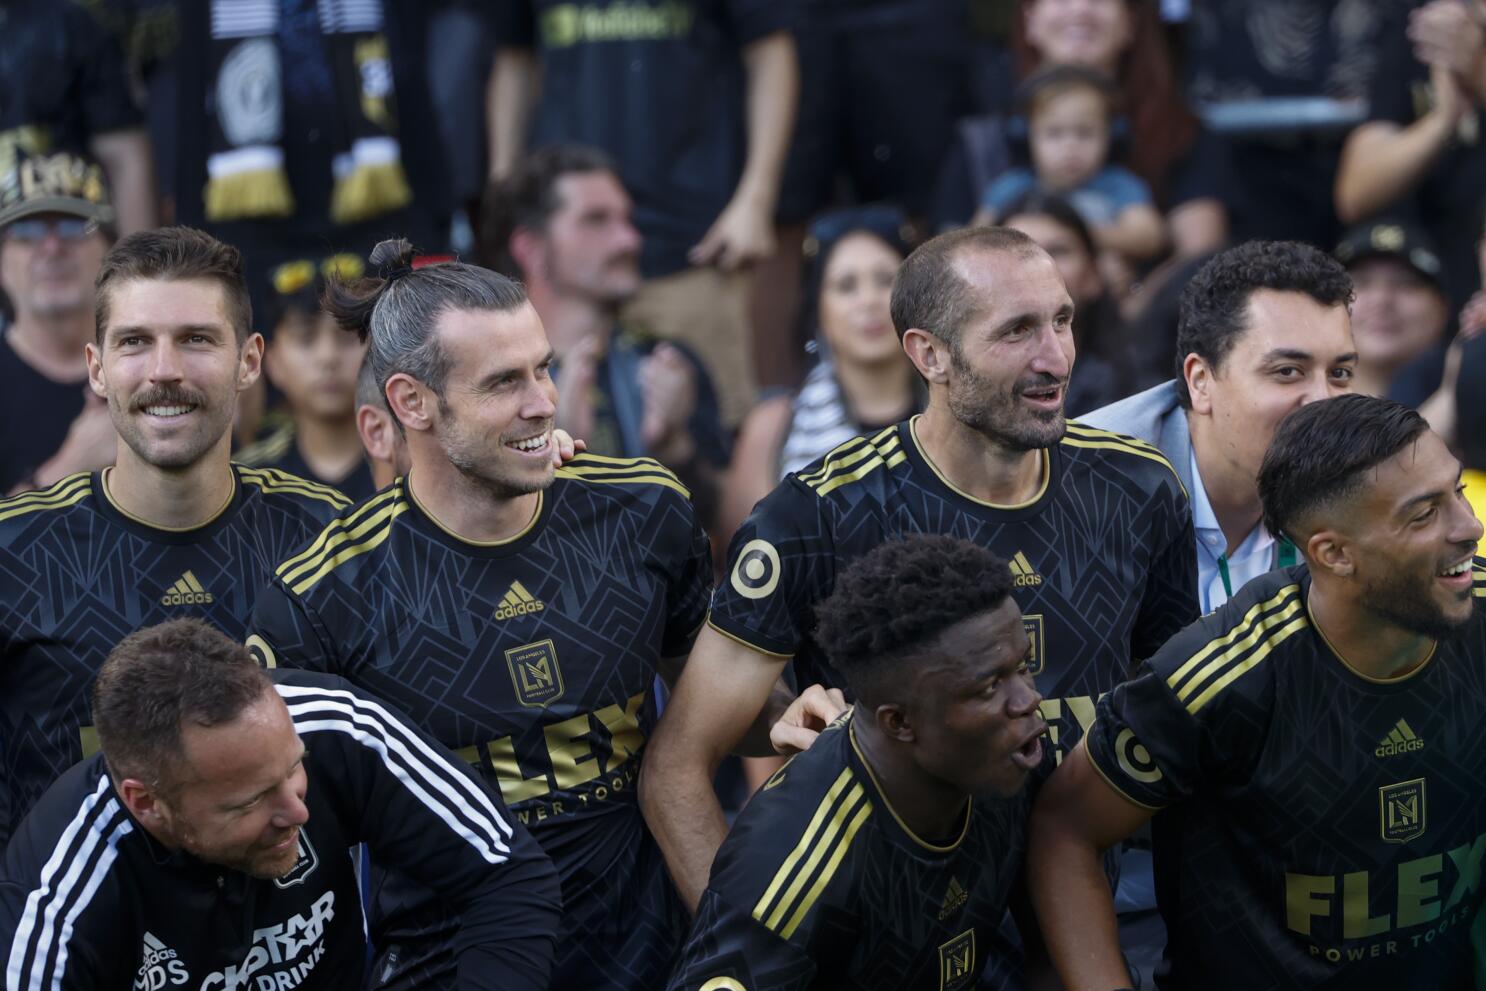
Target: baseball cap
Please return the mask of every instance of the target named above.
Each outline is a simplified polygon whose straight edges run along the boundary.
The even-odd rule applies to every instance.
[[[1442,288],[1443,276],[1442,262],[1429,237],[1420,229],[1410,224],[1388,221],[1355,226],[1346,232],[1333,255],[1347,268],[1365,259],[1378,257],[1393,258],[1401,261],[1438,288]]]
[[[115,215],[111,205],[103,172],[100,166],[74,154],[61,152],[49,155],[23,155],[18,157],[12,170],[0,177],[0,227],[36,214],[67,214],[105,225],[113,224]]]

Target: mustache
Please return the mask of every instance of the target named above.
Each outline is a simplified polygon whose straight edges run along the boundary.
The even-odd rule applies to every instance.
[[[132,410],[141,410],[149,406],[166,405],[179,405],[202,406],[206,405],[206,397],[197,391],[177,386],[158,386],[136,396],[131,405]]]

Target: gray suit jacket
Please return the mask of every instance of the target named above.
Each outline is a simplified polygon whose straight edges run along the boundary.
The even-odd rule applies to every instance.
[[[1166,456],[1189,494],[1194,490],[1191,466],[1192,443],[1185,410],[1179,402],[1176,381],[1172,379],[1161,384],[1081,416],[1077,420],[1093,427],[1135,437],[1155,445]]]

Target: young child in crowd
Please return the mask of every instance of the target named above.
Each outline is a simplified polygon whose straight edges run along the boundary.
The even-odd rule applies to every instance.
[[[1119,97],[1111,81],[1096,71],[1064,64],[1041,71],[1024,84],[1017,100],[1024,120],[1029,166],[1015,167],[1003,173],[986,187],[975,223],[997,223],[1004,219],[1006,207],[1032,189],[1059,194],[1071,201],[1091,229],[1102,252],[1114,252],[1130,263],[1154,258],[1164,247],[1163,225],[1148,186],[1131,171],[1111,161]]]

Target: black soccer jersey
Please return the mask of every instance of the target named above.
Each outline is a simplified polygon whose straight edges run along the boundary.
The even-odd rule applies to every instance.
[[[1044,455],[1044,486],[1035,498],[1020,506],[992,506],[954,489],[922,452],[914,434],[915,419],[847,443],[803,471],[791,474],[757,506],[732,540],[726,576],[715,592],[710,621],[718,630],[757,649],[794,658],[800,686],[816,681],[846,688],[812,640],[814,606],[828,595],[841,568],[887,539],[923,531],[971,539],[1008,560],[1034,654],[1032,664],[1054,744],[1066,753],[1092,719],[1095,699],[1129,675],[1132,661],[1151,655],[1170,636],[1197,617],[1191,514],[1180,482],[1158,449],[1141,441],[1070,423],[1066,437]]]
[[[888,802],[855,741],[849,713],[829,726],[812,746],[778,771],[748,803],[720,848],[681,960],[669,986],[674,991],[717,991],[740,988],[750,991],[848,991],[962,991],[976,987],[1024,856],[1029,792],[1006,799],[975,798],[968,803],[959,833],[930,842],[913,834]]]
[[[246,991],[361,988],[367,948],[357,880],[347,848],[364,841],[377,856],[421,875],[461,912],[460,971],[464,989],[545,990],[559,900],[554,869],[533,840],[470,770],[375,699],[353,691],[339,678],[297,671],[272,675],[305,746],[307,821],[300,830],[298,863],[280,879],[262,880],[165,847],[137,822],[119,800],[101,754],[75,766],[53,785],[18,829],[0,867],[0,962],[7,991],[176,991]]]
[[[1331,649],[1307,610],[1311,579],[1304,565],[1253,579],[1233,600],[1178,635],[1151,660],[1139,677],[1106,695],[1087,738],[1094,767],[1129,800],[1161,811],[1154,832],[1158,897],[1169,930],[1170,988],[1245,989],[1268,987],[1374,989],[1466,987],[1470,976],[1469,926],[1482,902],[1482,869],[1486,859],[1486,610],[1486,564],[1475,565],[1476,614],[1461,638],[1441,642],[1426,663],[1402,678],[1381,682],[1356,673]]]
[[[479,767],[554,860],[562,876],[565,914],[555,986],[653,989],[663,978],[685,924],[657,847],[644,826],[635,794],[639,759],[654,718],[653,684],[659,658],[684,655],[705,616],[711,572],[707,541],[683,487],[656,462],[581,456],[559,470],[528,529],[496,545],[473,545],[445,531],[423,511],[402,480],[341,516],[301,553],[284,561],[259,605],[251,643],[280,664],[330,670],[394,702],[441,741]],[[441,923],[422,893],[390,874],[378,895],[373,922],[379,943],[401,947],[393,964],[377,975],[386,987],[437,986],[445,981],[430,953]]]
[[[108,497],[102,474],[75,474],[44,490],[0,501],[0,848],[34,801],[60,774],[94,748],[87,699],[94,674],[115,644],[137,629],[185,614],[206,619],[234,638],[245,637],[254,599],[279,561],[320,529],[347,502],[338,492],[293,476],[234,465],[234,491],[230,501],[212,521],[190,530],[164,530],[125,515]]]

